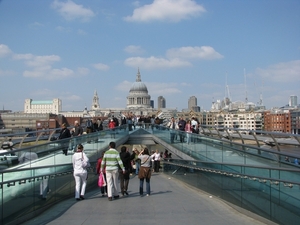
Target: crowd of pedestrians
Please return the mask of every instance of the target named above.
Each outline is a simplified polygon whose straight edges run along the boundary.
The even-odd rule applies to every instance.
[[[140,150],[134,148],[131,154],[127,146],[121,146],[120,151],[117,151],[115,142],[110,142],[108,151],[103,151],[101,157],[97,160],[96,169],[96,173],[100,175],[102,172],[106,185],[100,187],[100,191],[103,198],[107,195],[108,201],[120,198],[120,193],[123,197],[128,195],[130,177],[136,177],[140,180],[138,189],[141,197],[145,194],[150,197],[151,192],[150,181],[153,173],[158,173],[161,167],[160,162],[163,158],[168,159],[172,156],[166,149],[165,153],[156,150],[152,155],[147,147]],[[89,160],[83,150],[83,146],[79,144],[72,158],[74,173],[73,173],[75,181],[75,198],[77,201],[86,199],[84,197],[87,181],[87,168],[89,165]],[[146,184],[144,190],[144,183]]]
[[[184,120],[183,118],[179,118],[177,121],[174,117],[171,117],[171,119],[167,124],[167,128],[169,129],[170,133],[170,142],[172,143],[179,138],[180,143],[188,143],[186,144],[194,143],[196,140],[192,134],[199,134],[199,130],[200,124],[198,120],[194,117],[190,118],[192,119]]]
[[[134,175],[140,180],[138,189],[141,197],[146,193],[146,196],[150,196],[151,192],[150,180],[153,173],[159,173],[162,160],[168,161],[172,161],[172,154],[166,149],[164,153],[156,150],[151,153],[148,148],[144,148],[139,151],[137,148],[133,148],[132,154],[126,146],[122,146],[118,153],[115,142],[110,142],[108,150],[103,152],[97,162],[96,169],[97,174],[103,174],[106,185],[100,187],[102,197],[107,196],[108,200],[118,199],[120,195],[125,196],[129,195],[128,191],[129,187],[130,175]],[[87,182],[87,168],[89,163],[89,159],[84,152],[81,144],[77,144],[73,141],[75,152],[72,158],[74,172],[75,186],[75,199],[83,201]],[[189,144],[192,142],[191,134],[199,132],[199,123],[194,117],[190,120],[185,120],[180,117],[177,121],[173,116],[166,126],[170,131],[170,139],[171,143],[178,139],[181,143],[185,142]],[[159,123],[157,118],[152,117],[146,118],[142,117],[138,118],[132,117],[127,118],[123,117],[121,121],[121,125],[128,125],[128,130],[133,129],[137,126],[145,128],[154,127]],[[79,136],[83,134],[83,129],[77,120],[74,122],[74,127],[71,131],[67,129],[66,124],[62,124],[62,128],[60,134],[59,139],[69,138],[70,137]],[[111,131],[111,138],[115,138],[115,129],[119,124],[119,119],[112,117],[107,126]],[[91,125],[87,126],[91,132],[102,130],[103,126],[102,120],[97,120],[93,119]],[[169,164],[164,164],[164,170],[169,170]],[[67,156],[67,151],[64,147],[63,152]],[[144,183],[146,184],[145,189],[144,193]]]

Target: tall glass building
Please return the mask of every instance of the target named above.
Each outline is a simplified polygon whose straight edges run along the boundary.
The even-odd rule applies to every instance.
[[[297,96],[296,95],[292,95],[290,96],[289,105],[291,107],[297,107]]]

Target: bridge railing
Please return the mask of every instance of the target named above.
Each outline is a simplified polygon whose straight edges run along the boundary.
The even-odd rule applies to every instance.
[[[190,134],[192,143],[180,142],[180,136],[182,135],[186,138],[186,133],[170,129],[161,126],[159,129],[154,129],[152,133],[163,141],[160,144],[164,145],[168,149],[172,148],[184,153],[195,160],[182,160],[174,158],[164,162],[163,168],[168,174],[208,192],[215,196],[219,196],[225,200],[265,217],[280,224],[298,224],[300,207],[300,166],[293,162],[299,155],[297,152],[279,151],[270,148],[266,149],[258,146],[254,143],[253,145],[232,141],[219,136],[196,134]],[[286,157],[288,157],[291,161],[286,161]]]
[[[113,130],[105,130],[67,139],[50,141],[40,144],[35,144],[28,147],[0,153],[0,160],[2,157],[2,170],[0,170],[0,205],[2,210],[0,210],[0,224],[19,224],[27,219],[37,215],[40,212],[64,199],[74,196],[74,183],[72,157],[76,144],[83,144],[84,150],[91,162],[91,167],[89,168],[88,183],[87,187],[95,188],[97,184],[98,175],[95,174],[96,161],[100,157],[103,150],[107,150],[109,142],[112,141],[124,143],[128,135],[128,131],[121,126]],[[12,154],[15,160],[10,160],[8,154]],[[66,156],[62,151],[68,148],[68,153]]]
[[[265,144],[274,147],[279,151],[281,151],[283,145],[286,146],[291,146],[300,147],[300,135],[296,134],[287,133],[279,132],[271,132],[259,130],[251,130],[232,128],[212,126],[200,126],[200,133],[207,136],[217,137],[221,139],[225,138],[231,141],[239,140],[243,144],[250,141],[260,147]]]
[[[225,163],[236,163],[248,165],[268,165],[276,167],[287,167],[294,168],[296,167],[300,168],[300,166],[294,163],[300,156],[298,152],[297,154],[298,147],[295,147],[296,151],[285,151],[282,146],[282,151],[278,151],[266,146],[262,146],[260,147],[255,144],[246,144],[231,141],[225,138],[221,138],[213,136],[208,136],[201,134],[188,134],[185,132],[169,129],[165,127],[158,127],[153,129],[153,135],[164,141],[166,144],[166,148],[174,147],[192,158],[205,161]],[[190,143],[188,145],[187,141],[188,135],[190,139]],[[180,141],[182,137],[183,142]]]
[[[195,160],[195,161],[175,159],[169,159],[162,162],[163,171],[170,176],[209,193],[210,197],[223,199],[235,205],[250,211],[263,217],[279,224],[299,224],[300,218],[300,176],[299,169],[280,168],[276,168],[260,166],[254,166],[224,163],[218,163]]]
[[[179,161],[180,165],[173,164],[175,159],[168,161],[172,170],[165,169],[173,172],[176,177],[182,170],[177,170],[184,165],[188,165],[184,176],[188,175],[192,178],[188,182],[203,182],[196,179],[204,178],[212,183],[206,188],[213,187],[225,195],[223,187],[233,188],[226,198],[233,196],[237,204],[255,204],[247,198],[247,194],[252,191],[259,194],[259,190],[270,193],[266,196],[264,192],[261,199],[257,199],[257,203],[264,202],[264,198],[269,197],[284,204],[300,203],[297,194],[299,190],[298,183],[299,178],[295,171],[299,173],[299,166],[280,160],[285,156],[283,152],[275,152],[275,158],[269,156],[273,151],[238,143],[234,143],[226,139],[222,140],[192,133],[192,144],[180,143],[180,134],[186,134],[161,127],[153,127],[153,134],[165,143],[165,148],[173,147],[191,156],[195,160]],[[37,153],[38,158],[7,168],[0,173],[0,202],[2,209],[0,213],[2,224],[19,224],[14,222],[19,221],[30,215],[37,215],[39,206],[44,209],[74,194],[74,185],[72,172],[71,156],[73,151],[72,147],[66,157],[61,151],[75,140],[65,139],[52,141],[13,151],[19,158],[24,152]],[[76,138],[76,143],[82,143],[87,154],[91,160],[94,168],[97,158],[101,155],[101,151],[106,148],[111,140],[117,141],[124,139],[119,143],[123,144],[129,130],[119,126],[117,129],[83,135]],[[89,178],[92,186],[96,184],[97,177],[91,169]],[[46,181],[49,182],[50,192],[43,188]],[[12,206],[17,203],[15,199],[22,203],[17,208]],[[292,200],[286,203],[280,195]],[[46,200],[42,199],[46,190]],[[170,140],[175,134],[173,144]],[[286,190],[293,190],[292,195]],[[241,194],[246,199],[240,198]],[[196,168],[204,168],[204,171]]]

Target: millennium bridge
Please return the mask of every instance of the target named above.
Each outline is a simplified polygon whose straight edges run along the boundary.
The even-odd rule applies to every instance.
[[[186,192],[192,192],[190,188],[206,193],[209,199],[217,199],[243,212],[249,212],[252,216],[262,218],[258,224],[299,224],[300,218],[300,167],[297,163],[300,149],[299,136],[289,134],[246,131],[242,130],[210,127],[202,127],[200,134],[192,134],[190,144],[180,142],[179,136],[186,133],[160,126],[154,127],[150,126],[138,127],[130,132],[126,126],[120,126],[113,131],[108,129],[68,139],[56,140],[58,130],[48,130],[31,133],[0,135],[0,142],[5,143],[10,139],[13,143],[14,149],[0,150],[0,171],[1,175],[0,186],[0,202],[1,206],[0,217],[0,224],[6,225],[17,224],[32,224],[42,214],[68,200],[75,204],[74,197],[74,191],[75,185],[71,160],[75,143],[83,143],[85,152],[91,161],[91,166],[88,171],[87,196],[89,193],[91,202],[95,193],[100,193],[97,184],[98,176],[95,172],[97,160],[108,147],[109,141],[115,141],[117,146],[128,145],[135,145],[146,146],[151,150],[160,149],[167,150],[172,154],[172,158],[161,162],[161,172],[152,176],[151,181],[151,187],[156,187],[156,181],[163,185],[169,180],[174,181],[173,186],[168,186],[168,191],[155,200],[152,215],[148,222],[135,220],[146,218],[143,201],[137,201],[127,213],[136,217],[122,223],[122,218],[116,216],[121,207],[125,208],[125,202],[114,208],[108,208],[103,204],[98,211],[99,216],[94,224],[99,224],[100,218],[105,218],[106,224],[129,224],[182,224],[188,222],[192,224],[205,224],[205,214],[209,207],[205,203],[194,201],[199,197],[191,198],[181,192],[179,200],[173,203],[172,198],[167,192],[176,192],[178,182],[185,185]],[[219,221],[209,218],[210,224],[242,224],[240,220],[224,215]],[[78,212],[74,210],[72,224],[92,224],[80,220],[87,215],[74,216]],[[160,204],[164,206],[159,209],[164,211],[165,215],[160,217],[155,209]],[[180,204],[184,204],[185,214],[176,211]],[[87,203],[80,208],[79,212],[87,212],[88,205]],[[69,149],[68,156],[62,155],[62,149]],[[243,217],[244,224],[257,224],[251,221],[247,222]],[[170,135],[175,135],[175,141],[171,143]],[[145,213],[138,216],[132,210]],[[137,183],[137,178],[131,179],[130,183]],[[201,210],[197,209],[203,205],[207,208]],[[35,224],[47,224],[39,221]],[[136,196],[132,191],[129,196]],[[100,213],[102,208],[106,215]],[[166,215],[173,215],[169,219]],[[58,221],[52,224],[61,224]]]

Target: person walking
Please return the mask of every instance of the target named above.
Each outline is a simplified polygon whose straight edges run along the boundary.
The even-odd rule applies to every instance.
[[[153,155],[155,156],[153,156],[154,164],[154,172],[159,172],[160,162],[160,158],[161,160],[160,155],[160,154],[158,150],[157,149]]]
[[[124,175],[125,173],[125,168],[121,159],[119,153],[115,148],[116,148],[116,143],[114,142],[110,142],[109,145],[110,149],[106,151],[104,155],[102,160],[100,172],[103,172],[104,166],[106,169],[107,186],[108,196],[108,200],[111,201],[114,194],[114,199],[118,199],[119,197],[118,183],[119,173],[119,165]]]
[[[180,137],[180,142],[183,143],[185,138],[185,129],[186,121],[181,117],[178,122],[178,126],[180,131],[179,135]]]
[[[66,123],[63,123],[61,126],[62,130],[61,128],[60,134],[58,138],[59,140],[69,138],[71,137],[71,133],[69,129],[67,129],[67,127]],[[63,142],[62,144],[61,142],[63,154],[67,156],[68,152],[69,145],[67,143]]]
[[[99,176],[100,174],[101,166],[104,154],[105,154],[105,151],[103,151],[101,157],[98,159],[96,167],[96,172]],[[100,187],[100,188],[102,196],[102,197],[106,196],[104,195],[107,194],[107,186],[104,186]],[[104,167],[102,174],[103,172],[104,179],[107,184],[106,174],[106,171]]]
[[[174,143],[175,136],[176,134],[176,130],[180,129],[179,128],[177,122],[176,122],[174,117],[171,117],[171,121],[167,124],[167,127],[170,128],[170,139],[171,143]]]
[[[99,131],[103,130],[103,123],[102,119],[98,118],[97,120],[98,130]]]
[[[190,144],[191,140],[192,132],[192,127],[191,122],[192,121],[188,120],[185,127],[185,131],[187,135],[187,144]]]
[[[122,161],[125,168],[125,173],[121,170],[119,174],[120,182],[120,187],[122,195],[124,196],[124,194],[128,195],[128,191],[127,193],[129,183],[131,167],[131,160],[133,160],[135,156],[135,155],[134,151],[132,155],[131,156],[126,147],[127,146],[122,146],[121,148],[120,157]]]
[[[150,196],[150,191],[151,193],[150,186],[151,171],[151,167],[150,165],[151,161],[154,156],[155,155],[150,156],[149,151],[147,148],[143,148],[145,149],[141,151],[138,157],[141,159],[141,165],[140,170],[138,176],[140,180],[140,185],[139,190],[141,198],[143,195],[143,187],[144,181],[146,178],[146,190],[147,196]]]
[[[194,133],[194,134],[191,139],[191,140],[194,144],[196,141],[196,135],[194,135],[199,133],[198,122],[195,117],[192,117],[191,121],[192,133]]]
[[[77,120],[74,123],[74,127],[72,133],[73,140],[74,152],[76,152],[77,148],[77,138],[75,137],[80,136],[83,134],[83,129]]]
[[[134,160],[135,166],[135,174],[138,175],[140,168],[140,163],[141,161],[138,157],[138,156],[140,152],[135,148],[134,150],[135,156]]]
[[[89,164],[89,160],[85,153],[83,151],[83,146],[80,144],[79,144],[76,151],[73,155],[72,160],[73,168],[74,170],[73,175],[75,179],[75,198],[78,202],[78,200],[83,200],[86,188],[87,178],[87,170],[85,166],[84,168],[83,161],[85,161],[87,165]]]
[[[113,119],[112,118],[108,124],[108,128],[110,129],[111,134],[111,138],[115,138],[115,129],[116,125]]]

